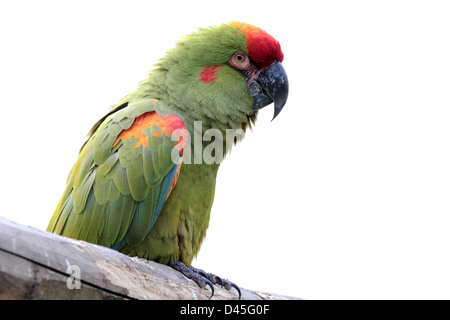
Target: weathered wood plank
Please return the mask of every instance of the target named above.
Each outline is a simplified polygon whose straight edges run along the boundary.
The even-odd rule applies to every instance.
[[[170,267],[146,260],[127,256],[114,250],[84,242],[70,239],[18,224],[0,217],[0,299],[182,299],[187,300],[208,299],[210,295],[210,289],[201,289],[192,281]],[[242,289],[242,299],[250,300],[273,299],[290,299],[284,297]],[[234,290],[230,291],[216,287],[213,299],[237,299],[237,294]],[[78,290],[76,284],[80,284]]]
[[[66,283],[68,277],[45,267],[9,253],[0,251],[0,300],[15,300],[44,299],[48,300],[61,299],[93,299],[97,300],[114,299],[123,299],[125,298],[92,287],[86,284],[81,286],[80,289],[68,290]]]

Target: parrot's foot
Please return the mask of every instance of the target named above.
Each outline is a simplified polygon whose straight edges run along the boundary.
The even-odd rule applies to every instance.
[[[196,282],[201,288],[205,288],[207,284],[211,288],[212,292],[210,299],[214,294],[214,284],[218,284],[228,290],[231,290],[231,288],[235,288],[239,295],[239,301],[241,297],[241,292],[239,287],[235,284],[225,279],[223,279],[215,275],[193,267],[188,267],[178,260],[173,266],[174,269],[180,272],[188,278]]]

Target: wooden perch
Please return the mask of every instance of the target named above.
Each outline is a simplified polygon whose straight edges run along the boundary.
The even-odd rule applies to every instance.
[[[108,248],[67,238],[18,224],[0,217],[0,300],[5,299],[143,299],[186,300],[209,299],[210,289],[201,289],[192,281],[170,267],[150,261],[134,257],[130,257]],[[251,291],[241,288],[243,300],[293,299],[292,298],[265,293]],[[220,300],[238,299],[236,290],[229,291],[216,286],[213,299]]]

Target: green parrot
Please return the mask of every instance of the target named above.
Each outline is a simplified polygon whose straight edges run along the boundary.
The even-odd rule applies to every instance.
[[[137,89],[124,98],[93,126],[75,164],[70,172],[65,190],[48,225],[47,231],[111,248],[123,253],[169,265],[194,281],[203,288],[208,284],[214,294],[214,284],[222,285],[229,290],[233,287],[240,293],[239,288],[234,283],[190,266],[192,261],[198,253],[208,227],[215,189],[216,177],[222,158],[254,122],[259,109],[274,103],[274,119],[286,104],[288,93],[288,80],[282,64],[283,56],[279,42],[260,28],[242,22],[232,22],[215,27],[203,28],[183,38],[159,62]]]

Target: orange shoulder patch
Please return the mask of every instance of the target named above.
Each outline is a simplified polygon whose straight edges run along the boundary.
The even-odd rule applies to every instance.
[[[147,112],[136,118],[131,127],[121,132],[117,138],[113,145],[114,147],[120,140],[124,141],[134,137],[138,140],[135,146],[135,148],[142,146],[147,147],[148,145],[146,135],[142,131],[155,125],[161,129],[153,134],[156,137],[161,137],[163,133],[169,138],[175,130],[182,129],[186,130],[184,123],[177,115],[171,115],[163,117],[153,111],[151,112]],[[176,143],[177,149],[181,150],[186,142],[180,137],[179,141]]]

